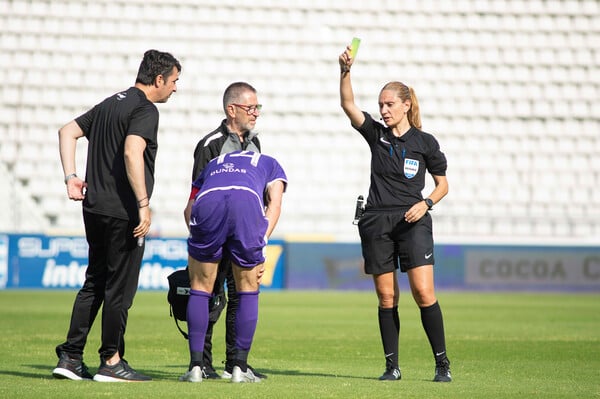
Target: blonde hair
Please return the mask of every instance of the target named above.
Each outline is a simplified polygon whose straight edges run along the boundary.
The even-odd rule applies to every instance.
[[[380,91],[389,90],[397,92],[397,97],[401,99],[402,102],[409,100],[411,102],[411,106],[407,114],[407,118],[410,125],[419,129],[422,128],[418,101],[414,90],[401,82],[396,81],[387,83]]]

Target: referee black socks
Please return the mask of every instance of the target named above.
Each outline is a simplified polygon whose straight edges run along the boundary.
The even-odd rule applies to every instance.
[[[420,308],[422,324],[431,346],[435,358],[437,362],[446,358],[446,349],[443,319],[441,309],[437,300],[433,305]]]
[[[398,307],[394,306],[393,308],[378,308],[378,317],[381,336],[383,346],[386,360],[386,368],[398,367],[398,348],[400,325],[398,311]]]

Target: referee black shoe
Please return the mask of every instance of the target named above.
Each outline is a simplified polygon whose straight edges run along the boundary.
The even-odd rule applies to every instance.
[[[436,363],[435,374],[433,381],[436,382],[451,382],[452,380],[450,369],[450,362],[446,357]]]
[[[142,382],[151,381],[151,377],[139,373],[129,366],[129,364],[123,358],[116,365],[109,365],[104,362],[101,363],[101,365],[93,379],[99,382]]]
[[[379,380],[384,381],[389,381],[400,380],[401,378],[401,372],[399,368],[397,367],[388,367],[383,374],[379,378]]]
[[[59,379],[82,380],[91,380],[93,377],[89,372],[88,368],[82,360],[74,358],[71,358],[68,354],[64,352],[60,352],[58,364],[52,373],[54,377]]]

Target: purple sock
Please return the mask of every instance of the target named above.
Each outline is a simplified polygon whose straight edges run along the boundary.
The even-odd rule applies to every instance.
[[[209,311],[209,299],[211,298],[211,294],[206,292],[190,289],[190,296],[187,308],[187,320],[190,352],[203,352],[205,337],[208,325]]]
[[[235,326],[236,332],[236,348],[240,349],[245,352],[249,351],[251,347],[258,320],[258,307],[259,291],[253,292],[237,292],[239,300],[239,304],[236,314]]]

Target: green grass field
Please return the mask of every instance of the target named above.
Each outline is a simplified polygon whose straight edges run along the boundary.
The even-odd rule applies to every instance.
[[[454,381],[448,384],[433,383],[434,366],[430,349],[420,323],[419,313],[407,291],[401,295],[400,314],[401,319],[400,362],[403,378],[395,382],[381,382],[376,379],[383,372],[384,364],[378,329],[375,294],[370,292],[262,292],[261,297],[259,323],[249,363],[270,377],[260,384],[239,384],[210,380],[197,384],[177,382],[188,363],[187,342],[181,337],[168,313],[165,292],[139,292],[130,313],[126,357],[134,368],[153,377],[153,382],[126,384],[79,382],[53,379],[51,372],[57,362],[53,347],[65,338],[75,291],[0,291],[0,398],[384,398],[600,398],[600,295],[531,293],[471,293],[437,292],[444,312],[448,349]],[[85,359],[93,374],[98,366],[99,326],[97,322],[89,338]],[[224,348],[224,320],[220,319],[215,332],[215,365],[221,372]]]

